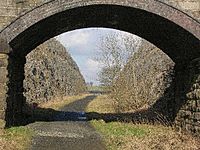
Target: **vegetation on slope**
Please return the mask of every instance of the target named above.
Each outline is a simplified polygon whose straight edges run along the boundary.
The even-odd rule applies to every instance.
[[[158,100],[163,96],[167,88],[170,87],[173,79],[173,70],[174,64],[172,60],[164,53],[156,47],[145,41],[144,40],[142,46],[134,54],[129,60],[129,61],[121,72],[117,79],[113,81],[113,84],[111,88],[111,97],[115,100],[115,104],[116,110],[120,112],[127,111],[134,111],[141,108],[146,108],[151,106]],[[171,94],[173,93],[168,93]]]
[[[108,150],[131,150],[135,149],[144,150],[175,150],[173,149],[180,150],[200,150],[200,141],[190,135],[181,133],[176,131],[171,127],[166,127],[161,125],[141,124],[137,124],[122,122],[106,122],[103,120],[94,120],[90,122],[98,132],[103,136],[104,142],[106,145]],[[100,95],[88,105],[87,110],[91,112],[106,113],[113,113],[113,100],[108,97],[109,96],[104,95]]]

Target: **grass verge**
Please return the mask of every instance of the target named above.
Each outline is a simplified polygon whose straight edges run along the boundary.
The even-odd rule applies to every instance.
[[[190,135],[181,133],[174,131],[171,127],[167,127],[160,125],[137,124],[121,122],[111,122],[107,123],[102,120],[94,120],[90,122],[94,128],[102,135],[104,142],[108,150],[132,150],[136,149],[141,150],[200,150],[200,144],[198,139],[196,139]],[[87,106],[87,111],[91,112],[104,113],[114,113],[113,105],[113,101],[105,95],[100,95]]]
[[[34,135],[34,132],[30,129],[27,127],[11,127],[13,128],[5,129],[0,129],[0,150],[23,150],[27,149],[30,144],[32,136]]]
[[[115,111],[113,105],[113,100],[111,99],[106,95],[101,95],[97,96],[94,100],[90,102],[86,109],[87,112],[91,112],[104,113],[114,113]]]
[[[139,124],[135,125],[136,124],[128,123],[114,122],[106,123],[103,121],[91,121],[91,123],[100,134],[103,135],[104,142],[108,150],[132,150],[136,149],[141,150],[198,150],[200,149],[199,142],[191,136],[182,134],[175,131],[172,128],[159,125],[152,126],[154,125]]]

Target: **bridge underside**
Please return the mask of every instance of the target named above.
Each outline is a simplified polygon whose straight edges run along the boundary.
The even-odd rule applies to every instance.
[[[195,132],[200,132],[200,57],[200,23],[190,17],[179,11],[155,0],[137,1],[129,1],[123,2],[111,0],[104,1],[92,0],[84,0],[80,2],[76,1],[71,2],[57,1],[52,1],[33,10],[22,16],[6,28],[0,34],[0,96],[1,100],[0,105],[0,118],[6,120],[7,125],[14,125],[23,123],[25,115],[24,113],[25,99],[23,95],[23,87],[25,56],[38,45],[51,38],[62,33],[76,29],[92,27],[103,27],[116,29],[126,31],[137,35],[149,41],[165,52],[176,64],[175,69],[174,88],[174,92],[164,105],[161,103],[157,103],[156,106],[162,115],[164,115],[177,124],[182,128]]]

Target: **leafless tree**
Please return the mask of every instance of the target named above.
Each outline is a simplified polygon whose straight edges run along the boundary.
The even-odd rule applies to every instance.
[[[134,51],[139,47],[140,43],[140,39],[137,37],[129,33],[123,32],[115,32],[113,33],[109,33],[101,38],[101,40],[97,57],[96,58],[102,65],[103,66],[102,69],[99,74],[99,80],[103,85],[107,86],[111,85],[114,79],[116,79],[117,76],[127,62],[129,58],[133,55]]]

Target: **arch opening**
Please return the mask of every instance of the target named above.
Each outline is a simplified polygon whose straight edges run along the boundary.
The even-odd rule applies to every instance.
[[[8,55],[7,63],[3,64],[7,67],[8,81],[8,90],[6,94],[7,106],[6,111],[8,120],[7,123],[12,125],[21,122],[23,112],[22,107],[24,103],[23,93],[24,65],[26,61],[25,56],[32,50],[40,44],[49,39],[55,36],[65,32],[77,29],[93,27],[103,27],[116,29],[128,32],[139,36],[154,44],[170,57],[176,64],[175,69],[175,91],[174,100],[171,102],[176,106],[173,110],[174,120],[178,112],[188,99],[186,95],[190,90],[198,77],[191,73],[191,65],[197,64],[197,61],[200,57],[200,23],[177,10],[157,1],[149,0],[146,2],[129,2],[123,3],[111,1],[101,2],[95,1],[72,2],[74,3],[60,2],[52,1],[37,8],[22,16],[1,32],[0,36],[7,45],[6,48],[2,43],[0,53],[7,53]],[[194,73],[199,75],[199,71]]]

